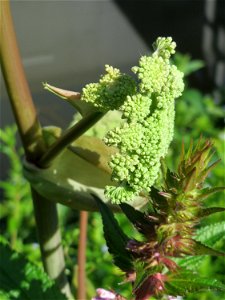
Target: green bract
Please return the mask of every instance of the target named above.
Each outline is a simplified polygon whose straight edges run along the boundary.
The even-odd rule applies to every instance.
[[[151,187],[154,183],[158,176],[160,165],[160,159],[166,155],[170,143],[173,137],[174,125],[174,100],[181,95],[184,87],[183,78],[183,73],[178,70],[175,66],[170,64],[169,58],[174,51],[176,45],[171,38],[163,38],[159,37],[153,46],[155,51],[151,56],[144,56],[140,58],[139,65],[131,69],[137,76],[139,80],[136,84],[129,76],[120,73],[118,69],[106,66],[106,71],[109,73],[102,77],[99,83],[91,84],[87,85],[83,90],[82,98],[92,102],[97,107],[102,111],[106,111],[110,109],[119,109],[122,113],[122,117],[126,122],[113,130],[109,131],[103,141],[109,146],[115,146],[119,149],[119,153],[113,155],[109,164],[112,170],[112,180],[116,182],[118,186],[107,186],[105,192],[106,196],[114,203],[129,202],[133,197],[141,192],[149,192]]]

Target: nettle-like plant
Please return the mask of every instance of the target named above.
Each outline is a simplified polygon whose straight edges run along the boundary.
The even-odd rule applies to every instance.
[[[110,252],[114,258],[114,263],[124,272],[126,277],[125,281],[132,283],[135,299],[146,300],[151,296],[155,296],[161,300],[164,294],[171,295],[170,299],[177,299],[171,296],[186,295],[190,292],[201,291],[205,289],[223,289],[223,285],[214,279],[199,278],[198,274],[192,270],[179,266],[179,261],[173,259],[179,258],[208,255],[224,256],[224,253],[217,251],[201,242],[196,237],[196,227],[202,218],[211,214],[225,210],[223,208],[217,207],[203,208],[203,201],[212,194],[218,192],[224,188],[203,188],[204,181],[210,171],[218,162],[208,166],[212,153],[211,154],[212,145],[210,141],[202,142],[200,139],[194,150],[191,145],[186,155],[183,149],[177,172],[171,172],[168,168],[163,176],[163,183],[160,189],[152,187],[148,197],[148,202],[145,209],[142,212],[135,209],[127,203],[121,203],[120,207],[128,219],[141,234],[144,238],[140,241],[127,236],[119,226],[112,213],[107,206],[97,199],[103,219],[105,237]],[[120,299],[116,295],[114,299]],[[182,264],[185,265],[183,258]]]
[[[64,132],[59,128],[54,127],[44,128],[40,126],[23,71],[14,33],[8,2],[4,0],[1,4],[3,19],[1,58],[3,73],[25,152],[24,173],[31,185],[37,229],[44,267],[50,278],[55,280],[60,289],[68,298],[72,298],[70,290],[64,270],[65,265],[56,209],[56,203],[60,203],[72,208],[85,211],[99,210],[102,216],[105,237],[109,251],[112,255],[115,263],[125,274],[125,282],[132,284],[132,297],[138,300],[143,300],[153,296],[159,299],[175,299],[176,295],[182,296],[190,292],[206,289],[225,290],[224,285],[216,280],[201,278],[194,272],[185,267],[185,256],[221,255],[225,254],[206,246],[196,230],[202,217],[225,210],[219,207],[204,208],[203,203],[204,199],[214,193],[221,191],[224,187],[210,188],[204,187],[204,181],[211,170],[219,161],[209,165],[212,155],[212,142],[199,140],[195,147],[191,145],[186,154],[183,146],[180,162],[177,171],[173,172],[166,168],[164,160],[173,137],[175,112],[175,99],[181,95],[184,88],[183,75],[170,60],[175,51],[176,44],[169,38],[159,37],[153,45],[153,54],[140,57],[138,66],[131,68],[136,77],[121,73],[121,71],[106,64],[105,71],[98,83],[87,84],[80,93],[60,89],[45,83],[43,87],[71,103],[81,115],[74,124]],[[118,126],[108,131],[103,140],[83,134],[111,110],[116,110],[120,116]],[[123,212],[128,219],[141,234],[143,239],[137,240],[125,234],[114,217],[113,212]],[[109,292],[99,289],[97,299],[126,299],[113,291]],[[85,299],[83,270],[79,269],[78,299]],[[55,290],[55,286],[49,293],[55,293],[55,299],[65,299]],[[81,243],[78,261],[82,264],[83,236]],[[81,211],[81,224],[85,223],[86,213]],[[3,250],[6,258],[10,256],[4,242]],[[28,289],[28,279],[26,287],[21,284],[21,289]],[[216,232],[223,232],[221,224]]]

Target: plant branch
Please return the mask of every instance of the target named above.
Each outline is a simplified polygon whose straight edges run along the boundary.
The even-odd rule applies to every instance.
[[[54,160],[61,151],[71,143],[78,138],[92,126],[100,119],[103,117],[104,113],[100,112],[96,112],[88,115],[84,117],[76,124],[65,132],[64,135],[59,138],[56,142],[51,145],[38,162],[38,166],[42,168],[45,168],[49,166],[52,160]]]
[[[0,57],[2,70],[11,104],[24,148],[27,160],[34,163],[42,156],[45,150],[45,144],[42,135],[42,131],[33,102],[23,67],[15,33],[10,8],[9,1],[0,1],[0,20],[1,30]],[[37,230],[42,256],[42,260],[46,271],[51,278],[56,280],[62,291],[66,292],[67,295],[70,296],[70,290],[64,272],[65,265],[60,233],[58,226],[58,219],[57,215],[56,204],[47,200],[32,190],[33,201],[35,213]]]
[[[80,211],[80,221],[79,225],[80,231],[79,241],[78,250],[78,286],[77,299],[79,300],[86,299],[86,275],[85,271],[86,259],[86,250],[87,232],[88,216],[88,212],[84,211]]]

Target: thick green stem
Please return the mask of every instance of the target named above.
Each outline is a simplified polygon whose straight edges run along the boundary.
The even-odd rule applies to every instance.
[[[76,139],[78,138],[92,126],[100,119],[103,117],[104,113],[99,112],[95,112],[86,116],[82,119],[76,124],[65,132],[65,134],[54,143],[44,154],[38,162],[38,166],[42,168],[48,167],[53,159],[57,157],[57,156],[62,150]]]
[[[57,208],[55,204],[42,197],[33,190],[32,189],[33,202],[34,206],[35,216],[36,222],[38,226],[38,237],[42,255],[44,268],[50,278],[54,279],[57,283],[61,291],[71,298],[70,288],[65,275],[65,265],[63,249],[61,243],[61,236],[60,231],[58,227],[58,219]]]
[[[35,107],[33,103],[31,95],[22,64],[17,42],[10,10],[9,1],[0,1],[0,21],[1,31],[0,56],[3,74],[5,81],[11,104],[20,134],[27,160],[35,163],[43,154],[45,150],[45,145],[42,136],[42,131],[38,119]],[[42,254],[42,258],[45,269],[51,278],[55,279],[64,292],[70,295],[69,286],[64,273],[65,265],[60,233],[58,226],[58,222],[56,205],[40,196],[34,191],[32,191],[38,236]]]

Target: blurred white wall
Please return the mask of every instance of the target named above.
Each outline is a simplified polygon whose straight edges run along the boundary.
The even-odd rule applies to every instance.
[[[40,82],[46,80],[69,86],[78,86],[97,78],[98,74],[102,71],[105,63],[114,65],[126,70],[136,62],[140,54],[146,52],[146,47],[127,20],[113,2],[108,0],[102,1],[13,1],[11,5],[19,43],[25,68],[32,90],[35,91],[40,91]]]

